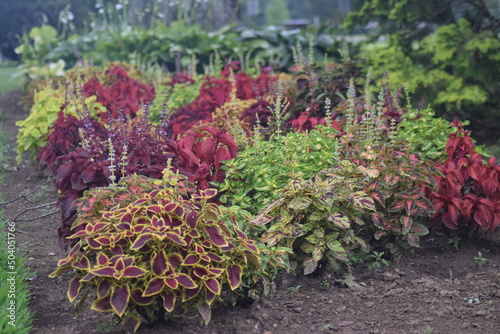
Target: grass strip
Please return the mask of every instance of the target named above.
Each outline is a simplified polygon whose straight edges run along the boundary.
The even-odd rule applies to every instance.
[[[15,223],[9,223],[6,219],[3,210],[0,210],[0,333],[5,334],[20,334],[29,333],[32,329],[33,318],[29,306],[30,292],[28,288],[28,279],[32,274],[27,265],[27,260],[25,255],[19,254],[16,235],[16,227]],[[6,149],[3,133],[0,133],[0,151],[5,153]],[[5,154],[0,154],[0,165],[5,164]],[[5,174],[0,171],[0,183],[4,183]],[[4,201],[0,193],[0,202]]]

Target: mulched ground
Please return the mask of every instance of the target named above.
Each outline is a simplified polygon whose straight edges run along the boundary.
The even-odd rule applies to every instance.
[[[168,333],[173,334],[209,333],[230,334],[248,333],[265,334],[342,333],[383,333],[498,334],[500,330],[500,241],[498,237],[461,241],[458,253],[444,234],[435,233],[423,239],[422,246],[409,255],[377,270],[369,270],[367,264],[357,266],[352,273],[358,286],[350,288],[342,283],[342,277],[326,274],[316,277],[285,275],[278,277],[276,292],[246,307],[223,305],[213,311],[212,320],[208,326],[201,325],[200,318],[190,315],[177,322],[168,322],[152,327],[141,326],[139,333],[144,334]],[[30,280],[31,308],[36,318],[33,334],[66,333],[84,334],[95,333],[122,333],[119,329],[111,327],[108,316],[88,310],[76,317],[66,295],[70,274],[53,279],[46,277],[55,269],[57,260],[67,255],[57,247],[57,229],[60,225],[59,214],[53,214],[40,219],[28,220],[52,213],[53,205],[23,213],[18,219],[26,219],[17,224],[20,251],[27,253],[29,265],[34,273]],[[37,171],[26,157],[18,167],[15,163],[15,140],[17,132],[15,121],[25,118],[27,114],[18,105],[20,92],[5,94],[0,100],[0,112],[1,131],[5,133],[10,150],[8,163],[0,167],[0,172],[6,176],[0,192],[5,200],[18,199],[2,207],[8,219],[12,219],[26,209],[55,201],[58,197],[52,182],[42,171]],[[477,263],[478,251],[486,261],[481,265]]]

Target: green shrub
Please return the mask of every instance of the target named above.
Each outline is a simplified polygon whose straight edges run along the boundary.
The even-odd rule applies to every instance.
[[[351,224],[365,225],[361,217],[370,211],[375,211],[375,203],[363,189],[363,184],[355,178],[338,176],[334,174],[336,170],[341,168],[354,169],[356,166],[344,160],[341,164],[318,174],[309,180],[291,180],[287,186],[279,192],[279,198],[271,203],[258,215],[251,221],[255,224],[261,225],[272,223],[261,239],[269,246],[279,245],[293,250],[300,265],[306,275],[314,272],[319,265],[326,260],[334,267],[339,261],[348,262],[348,252],[360,245],[366,248],[366,243],[355,234],[355,227]]]
[[[446,153],[445,149],[448,136],[451,132],[452,128],[449,122],[441,118],[434,117],[434,111],[429,108],[421,110],[411,110],[402,115],[402,122],[398,125],[397,138],[408,141],[408,148],[410,152],[418,153],[421,159],[426,160],[435,161],[446,158]]]
[[[2,269],[0,272],[0,303],[2,307],[0,310],[0,332],[7,334],[26,334],[31,332],[33,319],[32,314],[29,308],[29,299],[30,293],[26,281],[32,274],[26,264],[27,258],[19,255],[17,250],[12,247],[18,243],[14,237],[16,233],[15,225],[6,223],[3,216],[3,212],[0,212],[0,265]]]
[[[257,138],[254,143],[239,153],[235,159],[226,162],[226,178],[220,189],[226,193],[220,198],[223,202],[237,206],[255,215],[270,202],[278,198],[277,192],[284,189],[290,179],[308,179],[323,169],[335,163],[339,144],[335,136],[339,134],[335,129],[322,126],[318,126],[309,132],[294,132],[279,136],[273,136],[268,142]]]

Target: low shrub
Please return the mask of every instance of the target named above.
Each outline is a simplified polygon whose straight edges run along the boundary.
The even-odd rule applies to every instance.
[[[436,209],[431,218],[432,225],[441,225],[449,229],[458,231],[464,236],[475,232],[484,233],[497,231],[500,221],[500,165],[496,164],[496,159],[493,155],[485,162],[482,157],[477,151],[471,138],[469,130],[465,130],[461,122],[456,121],[451,124],[456,127],[456,131],[450,134],[446,147],[447,158],[444,162],[437,165],[442,174],[437,179],[437,190],[428,190],[428,195]]]
[[[138,175],[122,178],[117,185],[104,188],[95,188],[85,193],[83,197],[74,203],[78,213],[72,227],[75,233],[68,238],[78,241],[69,252],[68,257],[59,261],[57,270],[50,275],[55,277],[70,269],[75,277],[69,282],[68,299],[77,302],[77,308],[81,308],[86,298],[91,298],[93,310],[111,313],[120,319],[128,332],[135,333],[141,322],[140,315],[149,323],[163,319],[165,313],[173,317],[181,317],[191,310],[196,310],[206,324],[210,321],[211,307],[226,291],[241,292],[243,273],[251,266],[259,267],[258,250],[254,241],[249,239],[235,220],[233,225],[226,225],[221,220],[223,214],[218,205],[209,202],[217,193],[216,189],[197,190],[191,187],[180,174],[174,174],[167,167],[161,180],[150,179]]]

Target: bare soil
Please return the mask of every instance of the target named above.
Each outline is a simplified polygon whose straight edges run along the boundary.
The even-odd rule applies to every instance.
[[[276,291],[249,306],[221,305],[213,310],[212,319],[208,326],[203,325],[197,316],[188,316],[178,321],[170,321],[151,327],[141,326],[139,334],[170,333],[174,334],[201,333],[225,334],[254,333],[259,334],[346,333],[385,333],[496,334],[500,332],[500,243],[498,237],[460,241],[459,252],[449,243],[450,239],[436,230],[422,241],[422,247],[405,257],[394,261],[387,267],[383,265],[378,269],[369,269],[366,263],[354,268],[353,275],[358,286],[351,288],[342,283],[342,277],[327,274],[315,277],[307,277],[284,274],[278,278]],[[18,222],[18,249],[28,257],[28,264],[33,273],[30,279],[31,302],[30,306],[35,318],[33,334],[66,333],[84,334],[95,333],[121,333],[119,327],[112,327],[108,315],[87,310],[76,317],[66,295],[70,274],[53,279],[47,277],[56,267],[57,260],[67,256],[58,248],[57,229],[61,224],[58,213],[39,219]],[[43,172],[37,171],[27,156],[20,165],[15,165],[15,142],[17,130],[14,122],[28,116],[18,105],[19,91],[3,95],[0,102],[1,131],[5,133],[9,149],[9,159],[0,169],[6,175],[1,191],[4,200],[18,199],[2,207],[9,221],[28,208],[56,201],[57,195],[53,183]],[[33,219],[49,213],[55,208],[52,205],[28,211],[16,219]],[[485,260],[481,266],[475,259],[479,251]]]

